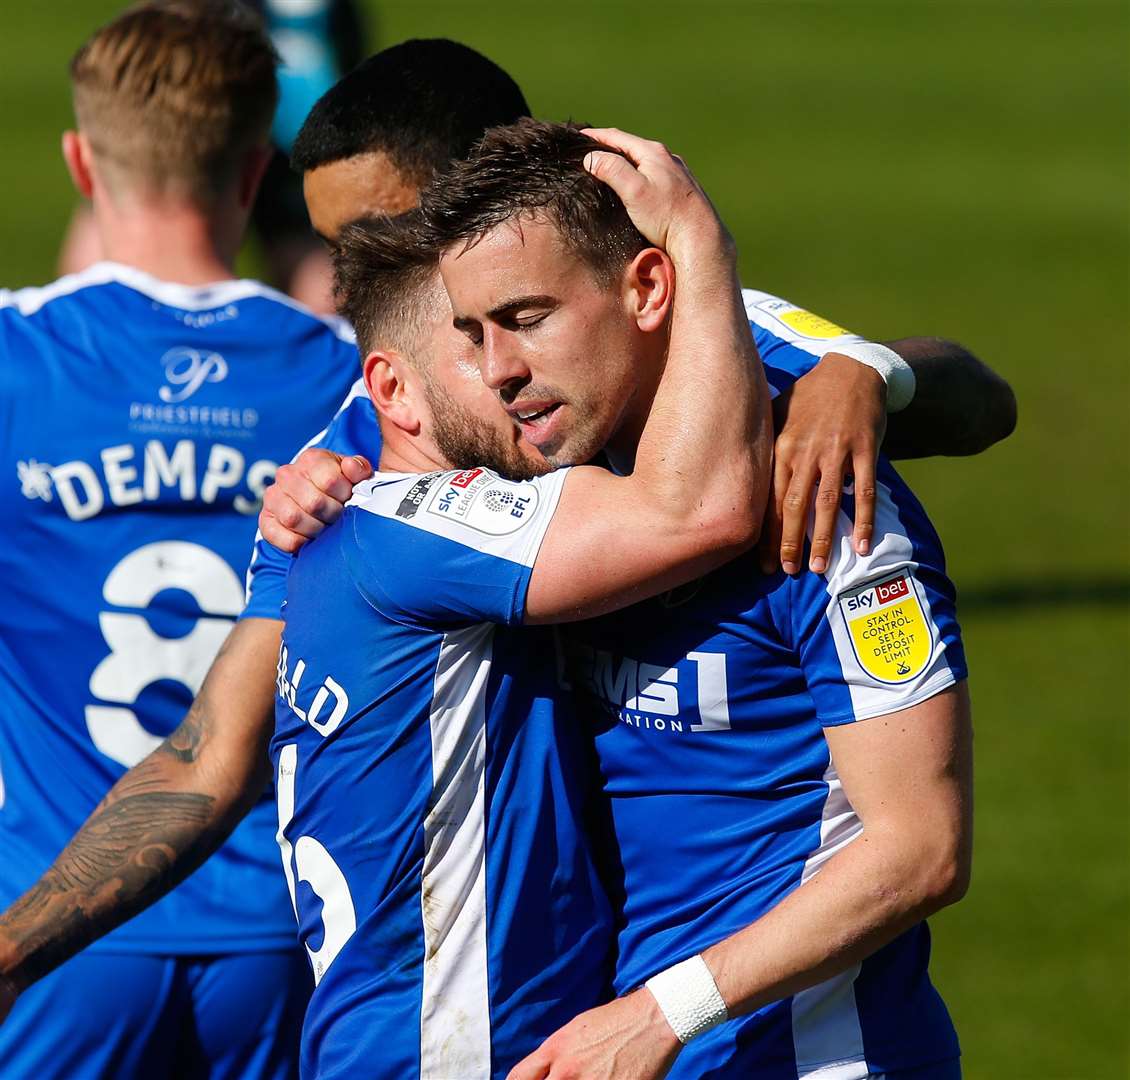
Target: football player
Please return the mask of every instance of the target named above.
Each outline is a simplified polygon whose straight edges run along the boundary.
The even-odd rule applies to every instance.
[[[32,885],[111,786],[175,729],[243,605],[243,583],[261,493],[275,471],[350,386],[356,361],[351,335],[339,322],[322,320],[257,282],[235,280],[232,266],[270,150],[267,140],[277,95],[274,52],[254,16],[236,5],[170,1],[133,8],[92,36],[70,66],[78,129],[63,136],[65,160],[79,192],[89,199],[108,260],[45,287],[0,293],[0,501],[15,538],[0,555],[0,577],[8,598],[0,623],[0,681],[6,702],[0,722],[0,898],[7,904]],[[246,771],[239,809],[248,816],[205,869],[158,904],[26,993],[0,1032],[0,1072],[12,1080],[190,1077],[279,1078],[296,1075],[298,1032],[311,983],[305,959],[293,944],[293,916],[274,852],[275,810],[265,794],[269,773],[257,763]],[[210,798],[168,790],[159,802],[179,830],[207,819]],[[104,822],[118,838],[144,831],[152,806],[126,800]],[[200,750],[190,725],[160,752],[190,762]],[[67,875],[72,886],[100,872],[88,849]],[[151,847],[142,862],[122,870],[124,879],[165,858]],[[50,906],[57,882],[34,891],[31,906]],[[247,744],[254,762],[264,755],[266,736]]]
[[[413,215],[345,231],[338,289],[358,329],[365,381],[381,427],[380,470],[339,522],[294,563],[288,583],[273,740],[284,866],[317,982],[304,1027],[303,1072],[325,1078],[354,1076],[360,1060],[374,1077],[500,1077],[574,1014],[607,999],[613,922],[589,852],[587,823],[600,811],[587,796],[595,778],[586,740],[559,685],[554,636],[539,625],[597,615],[697,577],[750,545],[759,527],[768,486],[771,439],[767,389],[737,284],[733,245],[685,171],[672,166],[634,207],[642,224],[671,254],[651,248],[636,262],[622,302],[632,317],[619,321],[621,299],[589,307],[588,316],[622,332],[602,341],[605,362],[641,361],[642,351],[664,370],[630,476],[582,464],[517,482],[471,464],[480,452],[515,459],[521,436],[512,423],[496,424],[499,447],[475,447],[459,421],[499,412],[475,370],[472,349],[455,329],[430,244],[413,236]],[[451,472],[453,453],[461,455],[468,468]]]
[[[514,1070],[514,1076],[661,1076],[687,1042],[675,1072],[688,1077],[731,1072],[776,1078],[811,1074],[833,1062],[845,1076],[944,1077],[958,1075],[956,1037],[926,971],[928,933],[921,917],[962,895],[969,865],[969,721],[964,659],[938,540],[907,488],[882,461],[878,473],[878,544],[868,553],[853,551],[855,492],[837,493],[835,554],[825,575],[763,576],[743,558],[696,584],[587,625],[571,639],[572,669],[598,711],[597,746],[615,821],[610,860],[621,880],[617,983],[622,993],[646,981],[649,989],[582,1016]],[[578,180],[561,162],[579,166],[587,147],[559,128],[529,124],[488,135],[479,151],[438,185],[424,208],[447,232],[451,249],[443,264],[456,306],[456,321],[481,350],[481,369],[514,419],[514,431],[557,463],[585,459],[600,445],[620,472],[631,469],[649,366],[611,362],[600,350],[613,334],[593,313],[601,274],[577,272],[598,253],[624,247],[610,222],[587,220],[578,210]],[[444,494],[421,491],[411,507],[440,515]],[[655,148],[613,134],[641,160]],[[871,890],[877,880],[892,899],[876,902]]]
[[[332,313],[331,272],[328,255],[311,229],[302,194],[301,179],[289,168],[288,157],[296,136],[313,104],[364,57],[365,28],[354,0],[306,0],[298,5],[284,0],[242,0],[259,15],[281,59],[278,70],[279,98],[270,134],[276,151],[270,158],[254,203],[251,220],[270,282],[318,312]],[[77,273],[105,256],[89,205],[85,203],[72,214],[59,258],[59,274]]]
[[[971,723],[965,661],[940,544],[916,499],[883,458],[876,468],[836,495],[835,541],[823,572],[762,574],[751,556],[741,557],[681,589],[580,626],[570,638],[571,671],[593,701],[598,762],[612,813],[611,865],[619,928],[614,1001],[577,1017],[513,1070],[512,1080],[594,1075],[623,1078],[741,1076],[770,1080],[819,1076],[913,1080],[959,1076],[957,1039],[945,1007],[929,980],[926,917],[963,896],[971,863]],[[472,155],[426,192],[422,212],[442,244],[441,270],[458,327],[474,347],[482,376],[525,437],[555,463],[587,459],[601,447],[617,474],[639,467],[640,431],[660,399],[654,389],[661,361],[642,339],[625,359],[609,345],[635,325],[624,299],[652,240],[631,235],[629,217],[588,213],[589,169],[638,201],[646,201],[649,177],[671,161],[663,147],[614,131],[595,132],[631,161],[567,126],[527,121],[488,133]],[[871,485],[876,489],[874,546],[852,544],[858,494]],[[686,390],[728,399],[730,386],[704,371]],[[646,554],[657,538],[626,513],[621,526]]]

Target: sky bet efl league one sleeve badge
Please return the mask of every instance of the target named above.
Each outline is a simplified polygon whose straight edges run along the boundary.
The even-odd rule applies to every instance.
[[[922,606],[918,584],[909,570],[903,569],[841,594],[838,601],[857,660],[868,675],[883,683],[900,684],[915,678],[927,667],[933,651],[933,632]]]
[[[776,317],[801,336],[816,339],[832,339],[850,334],[849,331],[822,317],[806,310],[798,308],[793,308],[785,311],[775,312]]]
[[[501,536],[514,532],[531,519],[538,504],[538,489],[533,483],[507,481],[488,471],[480,468],[445,474],[434,488],[428,507],[428,513],[452,522],[457,522],[488,535]]]

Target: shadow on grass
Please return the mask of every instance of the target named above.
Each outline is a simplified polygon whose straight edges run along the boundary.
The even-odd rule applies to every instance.
[[[1073,581],[1020,581],[991,586],[976,586],[959,590],[958,605],[959,613],[982,612],[1006,609],[1021,609],[1045,607],[1086,606],[1116,607],[1130,605],[1130,577],[1111,577]]]

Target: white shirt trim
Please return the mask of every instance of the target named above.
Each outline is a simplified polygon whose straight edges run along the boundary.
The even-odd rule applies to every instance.
[[[433,786],[424,828],[424,861],[421,888],[421,909],[425,948],[420,1020],[420,1080],[488,1080],[491,1074],[491,1040],[486,909],[485,824],[486,696],[492,661],[493,626],[482,623],[444,636],[435,673],[430,721]]]
[[[262,283],[251,279],[236,279],[200,285],[187,285],[163,281],[139,269],[110,261],[102,261],[74,274],[65,276],[46,286],[0,291],[0,307],[16,307],[24,317],[33,315],[48,303],[86,288],[112,283],[121,284],[169,306],[192,311],[208,310],[252,298],[264,298],[282,304],[323,324],[343,341],[354,344],[355,338],[352,329],[346,321],[334,316],[320,316],[297,301]]]

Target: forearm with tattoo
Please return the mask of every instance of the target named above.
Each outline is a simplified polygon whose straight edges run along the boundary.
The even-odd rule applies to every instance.
[[[269,776],[266,761],[266,717],[246,746],[212,748],[216,732],[215,700],[224,695],[208,693],[207,683],[183,722],[158,748],[117,782],[39,881],[0,917],[0,977],[13,992],[21,990],[158,899],[198,868],[224,841],[264,789]]]

